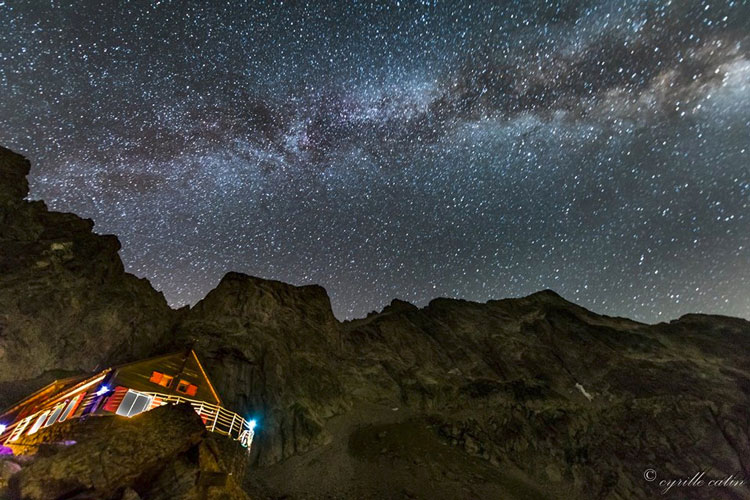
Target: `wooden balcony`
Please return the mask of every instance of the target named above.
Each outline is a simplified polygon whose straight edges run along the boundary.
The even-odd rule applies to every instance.
[[[129,410],[122,413],[118,407],[117,415],[129,418],[138,414],[166,404],[173,404],[186,403],[190,404],[202,420],[208,431],[217,433],[238,441],[250,451],[254,435],[255,421],[245,419],[236,413],[214,404],[177,395],[173,395],[156,392],[145,392],[129,390],[128,392],[140,398],[146,397],[150,399],[143,410],[132,414]],[[45,428],[57,423],[57,417],[61,413],[54,408],[44,408],[4,428],[0,427],[0,443],[7,444],[12,444],[25,435],[31,435]],[[97,412],[91,413],[83,412],[82,414],[67,418],[66,421],[83,417],[98,416],[116,416],[113,412]],[[85,399],[87,404],[96,394],[91,394]]]

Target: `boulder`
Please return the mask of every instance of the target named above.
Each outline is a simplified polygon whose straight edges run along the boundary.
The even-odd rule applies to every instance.
[[[129,419],[118,417],[102,417],[81,421],[75,421],[50,428],[50,432],[64,433],[68,439],[73,439],[75,443],[50,456],[38,457],[11,480],[11,495],[17,498],[32,500],[54,499],[84,492],[97,494],[107,499],[112,493],[134,484],[140,476],[157,476],[167,462],[192,448],[202,440],[206,430],[200,419],[189,404],[173,406],[167,405]]]
[[[55,441],[64,436],[68,445],[58,447],[54,453],[37,454],[23,469],[13,475],[10,480],[9,497],[18,499],[35,500],[71,498],[75,495],[100,499],[140,498],[157,499],[177,499],[214,498],[213,493],[232,499],[247,498],[237,484],[239,478],[233,474],[238,470],[237,463],[244,463],[246,450],[237,444],[221,437],[224,447],[219,446],[207,432],[201,420],[189,404],[163,406],[128,419],[121,417],[101,417],[72,421],[39,431],[39,441]],[[214,482],[208,481],[206,477],[214,477]]]

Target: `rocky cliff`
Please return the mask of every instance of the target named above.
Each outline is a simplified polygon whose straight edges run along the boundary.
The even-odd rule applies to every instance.
[[[190,343],[210,368],[211,374],[226,401],[245,414],[260,415],[265,431],[258,436],[258,459],[261,464],[271,464],[324,443],[329,437],[323,426],[325,420],[347,408],[348,398],[344,391],[338,367],[344,362],[341,341],[342,331],[332,312],[329,298],[324,289],[318,286],[295,287],[284,283],[255,278],[237,273],[228,273],[218,286],[181,318],[176,329],[175,347]]]
[[[38,377],[60,370],[91,370],[93,366],[194,345],[228,407],[259,418],[260,425],[243,488],[256,498],[647,498],[750,498],[749,487],[682,487],[661,495],[660,480],[687,478],[706,470],[706,478],[750,477],[750,359],[743,347],[750,337],[750,321],[717,316],[689,315],[669,323],[650,325],[594,314],[547,290],[522,298],[477,303],[438,298],[422,309],[399,300],[367,318],[341,323],[334,318],[326,291],[318,286],[298,287],[230,272],[201,302],[187,311],[173,312],[147,282],[122,272],[116,239],[91,233],[91,223],[69,214],[49,213],[41,202],[25,202],[28,162],[2,149],[0,165],[0,382],[35,379],[24,387],[42,383]],[[657,475],[654,481],[643,476],[651,468]]]
[[[155,291],[147,281],[126,273],[118,254],[121,245],[115,236],[92,233],[93,222],[73,214],[50,212],[42,201],[25,201],[28,191],[26,176],[31,165],[21,156],[0,147],[0,405],[5,406],[29,388],[55,378],[60,372],[85,371],[148,355],[160,346],[170,331],[175,313],[170,309],[161,293]]]

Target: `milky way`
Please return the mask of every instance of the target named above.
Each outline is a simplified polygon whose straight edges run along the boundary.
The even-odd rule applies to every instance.
[[[277,2],[271,3],[158,1],[152,2],[49,2],[0,0],[0,143],[32,159],[31,197],[45,199],[51,208],[93,218],[98,232],[118,234],[127,270],[149,279],[174,306],[197,302],[230,270],[297,284],[318,283],[327,288],[338,318],[361,316],[397,297],[422,305],[438,295],[484,301],[550,288],[594,311],[656,322],[699,311],[750,317],[750,5],[746,2],[407,2]]]

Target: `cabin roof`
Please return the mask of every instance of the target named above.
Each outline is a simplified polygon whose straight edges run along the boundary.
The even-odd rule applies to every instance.
[[[1,417],[16,413],[24,407],[44,397],[54,397],[64,392],[73,390],[77,387],[111,370],[106,368],[106,370],[64,378],[65,379],[58,379],[42,387],[30,395],[17,402],[5,410],[0,416]]]
[[[36,399],[41,397],[48,392],[57,393],[71,387],[90,376],[89,374],[84,374],[82,375],[69,377],[61,379],[56,379],[40,388],[34,392],[13,404],[0,414],[0,417],[3,417],[14,412],[18,408],[30,403]],[[52,390],[56,387],[56,390]]]
[[[151,389],[146,389],[143,385],[144,381],[149,387],[148,376],[154,371],[162,371],[158,364],[171,364],[181,367],[178,373],[199,378],[202,382],[199,391],[203,391],[203,397],[217,404],[222,403],[220,398],[201,363],[193,349],[188,349],[183,351],[148,358],[117,366],[113,370],[115,374],[113,383],[128,386],[136,390],[154,391]],[[176,373],[165,372],[169,375],[176,375]],[[132,375],[139,372],[139,376]],[[169,389],[170,393],[175,389]]]
[[[221,400],[194,350],[190,350],[159,355],[114,366],[114,367],[86,374],[56,380],[42,387],[30,395],[17,402],[0,414],[0,417],[15,413],[20,409],[27,405],[44,396],[53,397],[58,395],[65,391],[69,391],[74,389],[78,386],[109,372],[120,370],[143,363],[147,363],[178,356],[182,356],[186,362],[191,357],[194,359],[200,373],[207,384],[209,391],[216,400],[217,404],[221,404]]]

